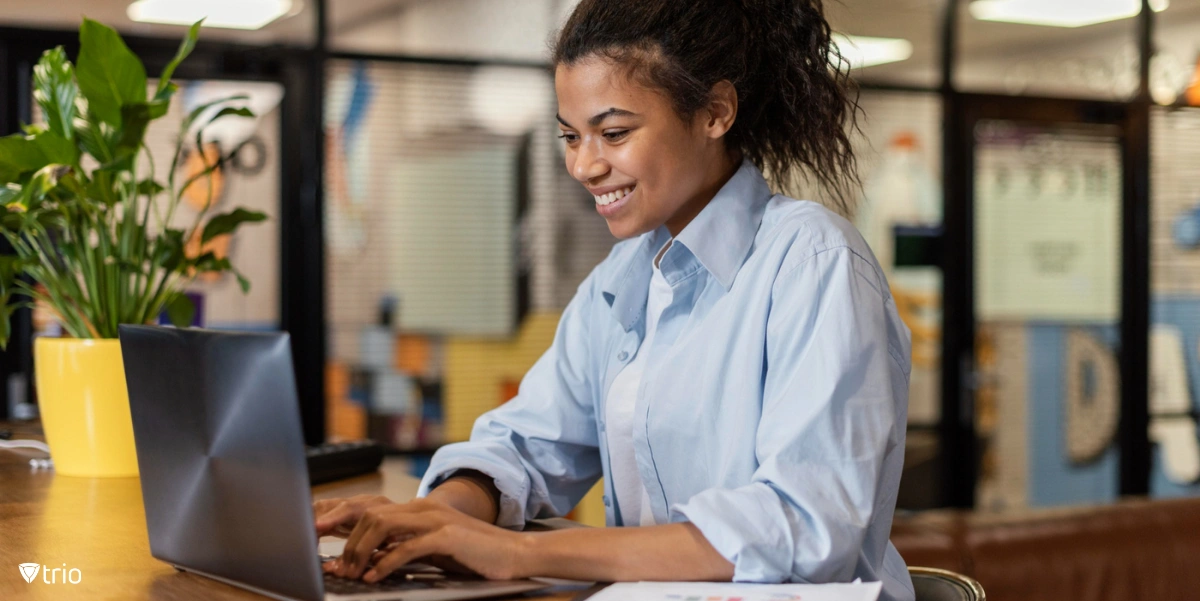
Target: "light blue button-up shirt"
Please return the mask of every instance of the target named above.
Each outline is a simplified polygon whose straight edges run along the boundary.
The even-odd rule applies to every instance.
[[[422,496],[458,469],[474,469],[492,476],[501,495],[498,525],[519,528],[529,519],[567,514],[609,468],[605,431],[605,398],[616,375],[638,352],[649,353],[635,408],[633,441],[638,470],[657,523],[690,521],[735,568],[734,580],[745,582],[810,582],[883,581],[883,600],[901,601],[914,599],[906,565],[889,540],[904,451],[911,336],[897,313],[885,279],[866,243],[851,224],[818,204],[772,194],[760,171],[747,161],[661,257],[660,268],[673,290],[673,301],[662,313],[651,348],[641,348],[653,257],[670,237],[665,227],[618,244],[582,284],[564,312],[551,347],[523,378],[516,398],[478,418],[468,442],[446,445],[436,454],[419,490]],[[607,524],[621,525],[610,478],[605,479]]]

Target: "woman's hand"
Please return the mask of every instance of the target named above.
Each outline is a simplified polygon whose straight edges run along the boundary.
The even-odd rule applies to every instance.
[[[436,500],[417,499],[405,504],[374,504],[365,508],[349,536],[342,557],[324,564],[324,570],[349,578],[362,578],[368,582],[376,582],[398,568],[422,558],[434,557],[439,565],[449,561],[490,579],[503,580],[521,578],[531,575],[527,565],[527,535],[503,529],[474,518]]]
[[[395,504],[386,497],[378,495],[358,495],[353,497],[322,500],[313,502],[313,511],[317,536],[336,536],[342,538],[348,537],[363,514],[368,508]]]

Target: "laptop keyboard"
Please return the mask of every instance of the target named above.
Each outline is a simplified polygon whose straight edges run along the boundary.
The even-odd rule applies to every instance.
[[[504,586],[512,583],[490,582],[477,576],[458,574],[447,575],[441,572],[422,569],[411,571],[403,568],[374,583],[368,583],[361,580],[342,577],[329,573],[323,573],[325,592],[344,595],[433,589],[476,588],[490,588],[494,586]]]
[[[410,591],[445,587],[444,583],[438,587],[438,581],[418,580],[407,580],[404,575],[390,575],[377,583],[368,583],[361,580],[341,577],[326,573],[324,577],[325,592],[344,595],[385,592]]]

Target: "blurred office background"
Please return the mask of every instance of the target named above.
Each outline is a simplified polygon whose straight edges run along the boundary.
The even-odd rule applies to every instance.
[[[826,7],[861,92],[861,134],[855,134],[864,185],[856,221],[888,272],[894,295],[913,336],[908,445],[901,508],[962,507],[1001,512],[1031,507],[1110,503],[1125,495],[1179,496],[1200,494],[1195,398],[1200,394],[1200,169],[1200,0],[846,0]],[[373,438],[410,457],[417,473],[439,444],[466,439],[477,415],[512,398],[522,375],[549,345],[558,317],[580,282],[615,243],[585,190],[566,173],[558,139],[548,43],[575,3],[568,0],[142,0],[6,0],[0,7],[0,135],[34,118],[30,70],[43,50],[61,43],[73,56],[81,14],[116,26],[154,74],[172,56],[183,27],[133,19],[214,10],[197,51],[176,74],[184,86],[174,123],[164,120],[151,143],[167,145],[185,109],[231,91],[248,93],[259,117],[213,143],[252,142],[250,152],[219,174],[217,202],[255,207],[272,215],[269,224],[216,242],[255,282],[246,298],[232,281],[202,281],[205,324],[219,328],[286,329],[292,333],[307,440]],[[0,418],[32,415],[30,337],[55,334],[54,324],[34,311],[16,315],[17,338],[3,355]],[[602,523],[603,509],[590,497],[574,517]]]

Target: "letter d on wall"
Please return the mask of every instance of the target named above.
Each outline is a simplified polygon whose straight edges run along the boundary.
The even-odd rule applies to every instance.
[[[1072,463],[1083,464],[1096,460],[1111,444],[1115,436],[1120,414],[1118,368],[1114,355],[1110,349],[1084,330],[1072,328],[1067,332],[1066,391],[1066,443],[1068,457]]]

